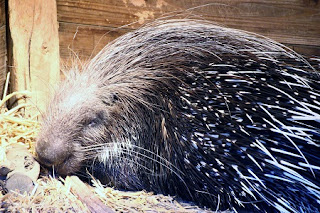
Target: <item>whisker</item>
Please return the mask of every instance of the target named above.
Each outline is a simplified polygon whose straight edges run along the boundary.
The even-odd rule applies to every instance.
[[[127,149],[123,148],[129,145],[122,143],[119,144],[124,146],[122,148],[122,150],[124,150],[130,152],[130,151],[148,159],[160,164],[165,167],[172,170],[172,168],[176,170],[176,172],[182,174],[180,175],[184,175],[184,173],[180,170],[168,160],[159,155],[158,154],[144,148],[140,147],[139,146],[130,144],[129,146],[131,146],[138,149],[146,152],[152,155],[150,157],[137,151],[133,151],[132,149]],[[90,146],[90,149],[86,149],[85,148],[86,152],[89,150],[89,151],[93,150],[102,151],[105,147],[109,146],[110,147],[114,144],[110,143],[107,143],[109,144],[105,144],[101,145],[102,144],[94,145]],[[161,160],[157,160],[151,157],[154,156],[160,159]],[[88,148],[87,146],[86,148]],[[166,164],[168,165],[165,165]]]
[[[160,165],[165,167],[176,174],[180,179],[182,174],[183,175],[185,174],[168,160],[157,154],[151,151],[135,145],[130,145],[128,146],[132,146],[135,148],[145,151],[150,154],[152,155],[150,157],[137,151],[133,151],[132,149],[121,148],[122,150],[127,151],[127,154],[131,154],[130,152],[134,153],[138,155],[146,158],[160,164]],[[96,145],[90,146],[92,150],[94,146],[95,150],[100,151],[101,151],[108,145],[109,145],[110,148],[112,144],[108,143],[108,144],[103,144],[104,147],[100,147],[103,145]],[[155,157],[160,159],[161,160],[157,160],[153,158],[152,159],[152,156],[155,156]],[[123,144],[121,145],[125,145],[127,144]],[[95,149],[95,148],[99,148],[97,149]],[[180,173],[180,174],[181,175],[177,174]],[[176,170],[173,170],[174,169]]]

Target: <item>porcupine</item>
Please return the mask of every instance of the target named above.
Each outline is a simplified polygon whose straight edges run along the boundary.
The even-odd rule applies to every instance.
[[[59,86],[43,117],[42,126],[37,142],[36,150],[40,162],[48,166],[53,166],[56,172],[62,175],[77,173],[85,168],[104,183],[126,190],[145,190],[177,196],[185,200],[217,210],[247,210],[275,212],[316,212],[320,210],[320,124],[320,75],[307,61],[290,49],[270,39],[251,33],[219,26],[206,21],[192,20],[158,20],[132,32],[127,33],[109,44],[79,71],[71,71],[64,82]]]

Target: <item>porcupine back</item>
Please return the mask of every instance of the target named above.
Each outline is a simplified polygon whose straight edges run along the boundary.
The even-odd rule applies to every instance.
[[[131,140],[130,144],[140,148],[131,153],[118,158],[119,154],[105,153],[98,158],[104,163],[92,165],[97,177],[106,176],[117,186],[126,189],[146,189],[161,193],[175,195],[213,209],[239,209],[268,211],[299,212],[313,212],[320,211],[320,161],[319,157],[320,151],[320,76],[304,59],[289,49],[269,39],[250,33],[218,26],[204,21],[186,20],[156,21],[155,22],[123,36],[105,47],[91,62],[83,73],[101,88],[101,97],[108,91],[116,95],[117,102],[123,103],[121,110],[123,115],[119,122],[122,126],[113,138],[113,142]],[[132,163],[139,169],[122,169],[124,162],[137,152],[137,163]],[[120,148],[113,152],[121,152]]]

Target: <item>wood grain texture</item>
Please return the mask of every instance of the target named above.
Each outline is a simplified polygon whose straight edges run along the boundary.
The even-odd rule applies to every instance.
[[[60,52],[60,56],[61,62],[63,66],[68,67],[72,66],[72,64],[78,60],[82,61],[86,61],[95,55],[108,43],[128,31],[127,29],[114,29],[109,27],[91,26],[79,24],[67,23],[59,22],[59,32]]]
[[[56,0],[48,0],[44,1],[40,0],[31,0],[27,1],[21,0],[9,0],[9,22],[12,41],[10,48],[12,48],[12,59],[10,64],[12,68],[11,87],[12,91],[28,90],[32,92],[32,98],[27,100],[29,104],[36,105],[40,110],[44,110],[46,102],[50,92],[52,92],[52,87],[59,79],[60,74],[59,65],[59,51],[58,30],[56,6]]]
[[[88,185],[83,182],[76,176],[67,176],[65,182],[66,185],[70,186],[70,190],[74,195],[78,197],[79,200],[87,206],[91,213],[114,213],[114,211],[103,203],[99,198],[99,197],[94,194],[90,189]]]
[[[7,69],[7,58],[6,37],[6,29],[5,10],[5,0],[0,0],[0,99],[2,98],[6,75]]]
[[[146,22],[161,17],[167,17],[174,16],[182,18],[201,18],[219,23],[225,26],[255,32],[267,36],[277,41],[291,45],[298,45],[301,51],[307,53],[311,52],[320,55],[319,49],[312,47],[320,47],[320,3],[314,0],[262,0],[258,1],[248,0],[178,0],[93,0],[57,0],[58,15],[58,19],[60,23],[80,24],[86,26],[106,27],[134,29]],[[309,47],[314,50],[309,51]]]
[[[5,0],[0,0],[0,27],[4,26],[6,24],[5,13]]]

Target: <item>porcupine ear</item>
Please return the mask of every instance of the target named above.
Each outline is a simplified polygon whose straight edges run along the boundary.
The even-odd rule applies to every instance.
[[[111,93],[109,97],[107,99],[103,99],[103,103],[108,106],[110,106],[118,102],[119,100],[118,93]]]
[[[112,93],[111,95],[111,99],[112,103],[118,102],[119,100],[118,93]]]

